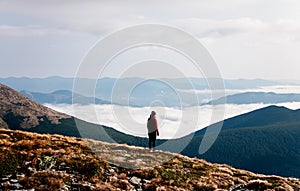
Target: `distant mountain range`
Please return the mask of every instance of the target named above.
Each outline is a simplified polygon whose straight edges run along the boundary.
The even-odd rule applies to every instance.
[[[281,94],[270,92],[247,92],[226,96],[213,101],[210,101],[201,105],[209,105],[214,104],[216,105],[225,103],[230,104],[253,104],[257,103],[268,104],[272,104],[290,102],[300,102],[300,94]],[[41,104],[47,104],[45,103],[56,104],[70,104],[75,103],[83,105],[94,104],[111,104],[111,102],[92,97],[83,96],[75,93],[72,98],[72,91],[66,90],[61,90],[55,91],[51,93],[45,93],[33,92],[22,90],[20,93],[33,100]],[[143,107],[148,106],[149,102],[153,99],[151,96],[132,95],[131,99],[135,99],[135,102],[130,102],[131,106],[139,107]],[[167,102],[166,106],[176,106],[179,101],[172,97],[165,101]],[[117,102],[113,104],[118,104]]]
[[[252,104],[256,103],[271,104],[281,103],[288,102],[300,102],[300,94],[281,94],[270,92],[244,92],[246,93],[242,93],[226,96],[227,97],[222,97],[216,100],[210,101],[205,104],[223,104],[226,99],[226,104]]]
[[[121,79],[109,78],[104,78],[96,80],[79,78],[80,88],[77,88],[74,93],[78,95],[90,98],[96,97],[100,103],[111,100],[112,104],[127,105],[138,107],[143,107],[148,106],[159,100],[165,105],[163,106],[171,107],[192,106],[199,105],[198,100],[202,105],[202,100],[210,100],[211,98],[210,86],[208,83],[207,79],[200,78],[176,79],[162,79],[148,80],[140,78],[125,78]],[[43,78],[16,78],[12,77],[8,78],[0,78],[0,82],[19,91],[23,91],[26,96],[29,96],[30,92],[35,94],[32,98],[40,103],[44,103],[45,100],[50,101],[54,101],[59,96],[56,94],[65,94],[65,92],[55,92],[58,91],[73,91],[74,78],[66,78],[54,76],[53,77]],[[238,80],[224,80],[225,89],[245,89],[258,88],[262,86],[267,86],[278,85],[282,83],[259,79],[252,80],[240,79]],[[197,97],[193,97],[195,93],[188,90],[195,90],[208,90],[207,92],[197,93]],[[60,102],[71,102],[62,98]],[[48,98],[44,95],[40,95],[43,93],[50,94]],[[115,88],[117,83],[119,88]],[[81,98],[85,100],[87,98]]]
[[[8,86],[13,88],[18,91],[24,90],[34,92],[48,93],[53,92],[59,90],[72,90],[73,86],[74,78],[68,78],[56,76],[53,76],[45,78],[29,78],[25,77],[15,78],[17,77],[0,78],[0,83]],[[271,80],[255,79],[251,80],[245,79],[229,80],[225,79],[224,82],[226,89],[244,89],[255,88],[263,86],[267,86],[278,85],[282,84],[281,82],[269,81]],[[89,87],[90,84],[94,85],[95,80],[98,86],[102,88],[95,91],[111,92],[113,85],[117,81],[123,85],[133,84],[145,79],[137,78],[125,78],[121,79],[111,78],[102,78],[97,80],[89,79],[80,79]],[[171,84],[175,87],[179,89],[187,89],[186,80],[189,80],[192,84],[194,88],[199,90],[204,89],[210,89],[209,84],[207,84],[207,79],[201,78],[193,78],[183,79],[177,78],[179,79],[157,79],[157,81],[162,81]],[[150,88],[152,84],[146,84],[145,88]],[[285,85],[288,82],[284,82]]]
[[[260,173],[288,176],[300,177],[300,110],[292,110],[282,107],[270,106],[228,119],[224,121],[222,130],[213,146],[203,156],[198,153],[200,143],[207,128],[201,130],[182,138],[170,140],[158,140],[158,144],[163,150],[175,151],[182,145],[187,143],[186,147],[181,153],[188,156],[202,158],[212,162],[223,163]],[[1,85],[0,104],[1,108],[0,121],[3,127],[15,130],[22,130],[41,133],[61,134],[71,136],[89,138],[109,142],[126,143],[126,144],[147,147],[147,139],[128,135],[117,131],[112,128],[86,122],[67,115],[56,112],[33,101],[8,87]]]
[[[110,102],[109,101],[105,101],[97,98],[83,96],[79,94],[74,94],[72,97],[72,91],[66,90],[58,90],[51,93],[47,93],[31,92],[23,90],[20,93],[33,100],[41,104],[49,103],[54,104],[69,104],[76,103],[84,105],[91,104],[110,104]]]

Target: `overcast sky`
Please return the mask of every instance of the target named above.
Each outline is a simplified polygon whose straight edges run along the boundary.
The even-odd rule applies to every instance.
[[[158,1],[116,1],[112,0],[102,1],[79,1],[73,0],[67,1],[59,0],[39,1],[25,0],[27,1],[0,0],[0,77],[6,77],[10,76],[45,77],[55,75],[74,77],[81,61],[91,47],[100,39],[109,34],[122,28],[138,24],[150,23],[165,24],[179,28],[195,36],[208,50],[216,62],[223,77],[232,79],[243,78],[285,79],[294,80],[300,80],[300,1],[296,0],[211,0],[177,1],[172,0]]]

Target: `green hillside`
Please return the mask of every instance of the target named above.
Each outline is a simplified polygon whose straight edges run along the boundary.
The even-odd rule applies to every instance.
[[[222,130],[216,141],[210,149],[204,155],[199,155],[198,152],[199,145],[202,139],[202,135],[195,137],[188,146],[182,153],[189,156],[194,156],[205,159],[212,162],[224,163],[249,170],[259,173],[273,174],[285,176],[299,177],[300,175],[300,128],[299,129],[300,124],[284,124],[256,127],[247,127],[235,129]]]
[[[203,137],[204,130],[196,132],[195,135],[190,143],[182,153],[189,156],[196,156],[212,162],[224,163],[256,172],[270,174],[275,174],[285,176],[289,176],[300,177],[300,110],[292,110],[282,107],[270,106],[226,120],[224,121],[222,130],[217,139],[209,151],[202,155],[198,155],[198,149]]]

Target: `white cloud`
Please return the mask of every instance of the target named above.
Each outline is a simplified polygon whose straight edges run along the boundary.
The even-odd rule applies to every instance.
[[[215,42],[215,40],[229,36],[233,36],[246,35],[252,38],[256,38],[258,41],[252,41],[252,43],[261,45],[265,43],[280,44],[288,42],[292,43],[293,42],[300,39],[300,27],[299,20],[287,19],[280,19],[273,21],[265,21],[261,19],[256,18],[244,17],[239,18],[231,19],[214,19],[192,18],[177,19],[173,24],[182,28],[191,33],[197,37],[202,41],[210,43]]]
[[[50,64],[46,61],[53,58],[60,58],[62,63],[74,68],[70,69],[75,71],[77,66],[69,64],[75,61],[71,59],[72,55],[84,54],[90,47],[92,43],[81,43],[74,46],[73,42],[86,42],[87,36],[95,42],[99,38],[124,27],[145,23],[154,23],[165,24],[178,27],[200,39],[209,50],[219,67],[224,78],[256,78],[279,79],[300,79],[298,74],[300,58],[298,52],[300,48],[300,21],[299,2],[292,0],[265,1],[253,0],[238,1],[234,0],[222,1],[213,0],[193,1],[184,2],[177,0],[172,0],[149,2],[133,0],[129,1],[62,1],[55,0],[51,1],[39,1],[33,0],[23,1],[12,0],[8,1],[0,1],[0,37],[5,38],[5,42],[1,42],[0,49],[6,50],[5,57],[1,59],[3,69],[6,63],[17,65],[13,68],[20,68],[29,63],[35,65]],[[20,47],[26,47],[27,51],[31,50],[25,41],[16,41],[9,37],[22,37],[32,43],[32,47],[38,46],[40,51],[45,53],[44,60],[31,60],[32,55],[22,58],[22,62],[14,59],[24,52]],[[57,46],[71,52],[68,56],[48,50],[46,45],[51,44],[54,40],[61,41]],[[27,75],[31,77],[37,75],[37,71],[2,71],[1,76]],[[49,75],[66,74],[70,75],[67,70],[53,71]],[[60,36],[68,36],[69,42],[60,40]],[[51,37],[41,39],[37,38],[31,39],[30,37]],[[69,37],[69,33],[81,34]],[[77,63],[81,60],[76,59]]]
[[[258,19],[248,18],[227,19],[221,20],[212,19],[192,18],[189,18],[185,19],[181,19],[174,21],[177,25],[181,26],[189,31],[193,31],[197,37],[203,38],[204,37],[216,37],[216,38],[229,35],[233,35],[237,33],[253,32],[266,28],[267,24]]]
[[[200,37],[220,36],[265,29],[279,29],[279,31],[287,31],[294,32],[299,30],[298,21],[295,17],[288,19],[283,19],[277,10],[278,6],[292,8],[299,4],[292,1],[280,1],[276,3],[265,1],[266,2],[256,1],[237,1],[233,0],[222,3],[218,1],[190,1],[186,3],[182,3],[182,1],[167,1],[156,3],[142,2],[133,0],[125,3],[118,1],[74,1],[70,2],[66,1],[50,1],[46,2],[34,1],[8,1],[0,2],[0,11],[24,17],[28,23],[33,18],[39,18],[44,22],[39,24],[45,26],[52,26],[52,28],[63,27],[71,31],[75,31],[88,32],[94,34],[105,34],[121,28],[142,23],[157,23],[173,25],[185,28],[189,32],[195,35],[199,34]],[[268,14],[274,19],[265,19],[266,13],[258,12],[258,8],[265,7],[268,6]],[[284,15],[289,13],[285,10]],[[181,14],[177,14],[180,9]],[[156,14],[153,14],[154,9]]]
[[[249,92],[253,91],[251,92],[266,92],[283,93],[281,94],[288,93],[298,93],[299,95],[300,91],[300,86],[296,85],[278,85],[274,86],[262,86],[261,88],[257,89],[253,89],[243,90],[245,93],[245,91]]]
[[[222,113],[223,105],[213,106],[208,105],[188,108],[184,111],[172,108],[151,108],[147,107],[143,108],[135,108],[122,106],[100,105],[93,105],[87,106],[58,104],[60,105],[46,104],[46,106],[61,112],[74,115],[79,118],[93,123],[106,125],[125,133],[137,136],[147,137],[146,122],[151,110],[156,110],[158,115],[159,128],[160,132],[160,138],[178,138],[203,128],[217,121],[211,121],[212,113],[213,110],[218,113]],[[269,104],[247,104],[239,105],[227,104],[225,107],[225,112],[224,119],[225,119],[271,105]],[[300,108],[300,102],[294,102],[292,103],[286,103],[276,104],[278,105],[287,107],[291,109],[296,109]],[[183,113],[192,116],[199,111],[198,119],[196,118],[183,117]],[[118,115],[118,110],[130,111],[128,115]],[[93,115],[96,111],[97,118],[94,118]],[[196,121],[198,125],[194,126]],[[77,110],[75,113],[73,109]]]
[[[43,37],[53,35],[51,36],[60,35],[58,36],[65,35],[69,35],[74,32],[69,31],[64,29],[50,28],[46,28],[39,26],[16,26],[4,25],[0,25],[0,36],[19,37]]]
[[[97,36],[106,34],[127,26],[135,25],[144,20],[145,16],[136,12],[140,4],[125,4],[120,2],[90,1],[74,1],[70,2],[64,1],[54,1],[42,2],[33,0],[24,2],[20,1],[0,2],[0,11],[20,18],[17,20],[21,20],[29,25],[34,25],[38,24],[46,28],[63,28],[68,31],[87,33],[92,34]],[[147,21],[148,23],[151,19]]]
[[[197,90],[193,89],[177,89],[176,91],[182,92],[184,93],[209,95],[213,93],[217,94],[225,91],[225,94],[228,95],[236,94],[240,93],[249,92],[264,92],[266,93],[271,92],[281,94],[300,94],[300,86],[298,85],[276,85],[274,86],[262,86],[258,88],[248,89],[226,89],[222,90],[214,89],[216,90],[204,89]]]

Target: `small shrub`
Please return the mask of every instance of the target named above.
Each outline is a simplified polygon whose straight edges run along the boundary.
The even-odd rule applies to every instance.
[[[19,182],[26,188],[33,188],[36,190],[58,190],[58,189],[63,187],[64,183],[64,181],[68,181],[68,177],[66,177],[61,174],[55,174],[49,171],[45,171],[43,172],[37,173],[32,177],[24,177],[19,179]]]
[[[46,170],[51,168],[55,165],[56,161],[56,158],[53,156],[45,156],[41,158],[38,158],[39,163],[38,168],[39,166],[39,170]]]
[[[247,188],[257,190],[265,190],[272,186],[272,184],[267,181],[257,180],[253,180],[251,181],[247,184]]]
[[[10,150],[4,150],[6,151],[1,150],[0,153],[0,174],[2,175],[6,175],[14,173],[17,169],[20,164],[21,164],[22,160],[21,161],[21,156],[16,154]]]

